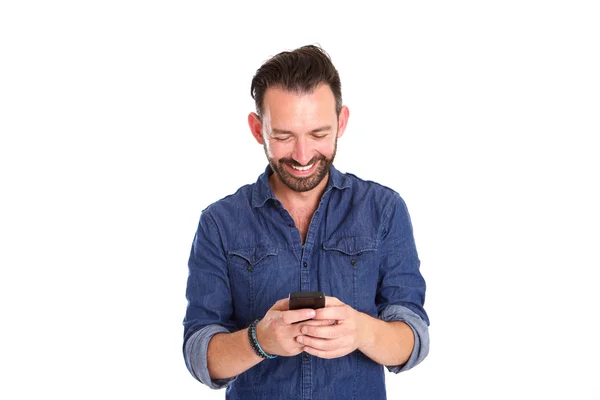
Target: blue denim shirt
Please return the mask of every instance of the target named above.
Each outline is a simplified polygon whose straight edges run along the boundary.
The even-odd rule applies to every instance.
[[[274,303],[295,291],[323,291],[326,295],[335,297],[359,311],[387,321],[404,321],[412,328],[415,338],[415,346],[408,362],[401,366],[387,366],[389,370],[396,373],[412,368],[426,357],[429,349],[428,317],[423,307],[425,298],[425,282],[419,270],[419,261],[413,237],[411,221],[404,202],[396,192],[378,184],[362,180],[351,174],[342,174],[332,166],[325,192],[311,221],[304,245],[292,218],[273,194],[268,180],[272,170],[268,167],[255,184],[243,186],[234,194],[211,205],[202,212],[189,259],[189,274],[186,294],[188,302],[184,323],[184,357],[188,368],[194,377],[213,389],[227,387],[227,399],[386,399],[383,366],[373,361],[358,350],[337,359],[323,359],[303,353],[292,357],[280,357],[263,361],[236,377],[222,380],[210,380],[206,360],[208,343],[213,334],[244,329],[255,319],[262,318]]]

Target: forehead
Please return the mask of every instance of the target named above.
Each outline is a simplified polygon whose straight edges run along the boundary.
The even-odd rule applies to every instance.
[[[278,124],[291,125],[303,125],[328,121],[336,117],[335,110],[335,99],[330,87],[326,84],[321,84],[315,88],[312,92],[307,93],[303,93],[288,91],[279,87],[271,87],[266,90],[263,105],[263,112],[265,117],[268,115],[274,127]]]

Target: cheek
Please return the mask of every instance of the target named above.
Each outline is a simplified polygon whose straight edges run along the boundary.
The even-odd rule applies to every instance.
[[[315,151],[319,153],[328,158],[329,158],[333,155],[335,148],[335,140],[331,141],[322,141],[317,143],[315,147]]]
[[[269,158],[278,159],[282,158],[287,157],[293,152],[294,148],[292,141],[288,143],[277,141],[272,139],[265,142],[267,151]]]
[[[270,141],[263,138],[264,142],[264,147],[268,158],[273,158],[273,152],[272,147]]]

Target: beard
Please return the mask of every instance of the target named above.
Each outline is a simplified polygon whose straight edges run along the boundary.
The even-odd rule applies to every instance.
[[[268,157],[266,146],[265,147],[265,151],[271,168],[282,182],[289,188],[297,192],[304,192],[309,191],[317,187],[328,174],[335,158],[337,147],[337,137],[336,139],[332,156],[328,158],[321,154],[319,154],[311,159],[306,165],[310,165],[314,163],[318,163],[316,170],[309,176],[300,178],[293,175],[289,172],[285,166],[286,163],[291,166],[302,167],[302,165],[296,161],[290,158],[284,158],[277,160]]]

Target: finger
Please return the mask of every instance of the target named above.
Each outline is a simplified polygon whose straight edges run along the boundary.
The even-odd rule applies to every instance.
[[[340,306],[334,306],[318,309],[316,310],[316,314],[315,319],[322,320],[342,320],[348,318],[348,305],[342,305]]]
[[[295,337],[303,334],[301,330],[303,326],[329,326],[333,325],[338,321],[332,320],[318,320],[311,319],[290,325],[294,327],[293,336]]]
[[[316,319],[312,319],[310,320],[304,321],[300,327],[305,326],[324,326],[335,325],[337,322],[337,320],[326,320]]]
[[[334,350],[329,351],[316,349],[306,346],[303,349],[303,351],[311,355],[321,358],[325,359],[329,359],[338,358],[347,355],[353,351],[352,347],[346,347]]]
[[[299,343],[317,350],[323,350],[330,351],[345,347],[346,347],[351,343],[346,337],[334,339],[326,339],[316,338],[308,336],[298,336],[296,339],[298,343]]]
[[[283,321],[287,324],[292,324],[296,322],[303,321],[315,317],[315,310],[311,309],[300,309],[298,310],[290,310],[282,312]]]
[[[329,339],[333,339],[338,338],[344,336],[343,328],[339,325],[319,326],[310,326],[303,324],[303,325],[300,331],[303,335],[306,335],[317,338]]]
[[[326,303],[325,301],[326,307],[344,305],[344,303],[337,298],[335,297],[330,296],[326,296]]]

